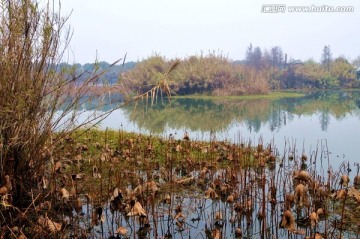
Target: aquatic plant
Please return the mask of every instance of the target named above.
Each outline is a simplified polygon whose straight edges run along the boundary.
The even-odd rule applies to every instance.
[[[153,238],[208,237],[212,238],[249,237],[267,238],[273,236],[282,238],[293,233],[310,237],[332,237],[336,235],[354,235],[358,233],[356,209],[360,192],[349,182],[347,192],[339,187],[341,178],[348,165],[344,164],[337,172],[329,168],[321,175],[313,162],[323,159],[315,158],[316,153],[306,158],[310,166],[303,170],[304,156],[293,149],[286,150],[281,156],[273,144],[266,145],[260,141],[254,146],[242,139],[237,143],[226,141],[215,141],[205,142],[188,139],[164,139],[148,135],[140,135],[106,130],[78,132],[72,139],[65,140],[61,143],[65,154],[57,159],[46,189],[39,185],[47,196],[44,203],[34,201],[38,213],[57,225],[61,225],[61,229],[49,228],[46,223],[38,223],[36,231],[32,230],[26,233],[39,233],[43,235],[52,236],[123,237]],[[92,176],[95,167],[99,176]],[[290,161],[288,153],[295,157]],[[49,195],[55,191],[55,198]]]

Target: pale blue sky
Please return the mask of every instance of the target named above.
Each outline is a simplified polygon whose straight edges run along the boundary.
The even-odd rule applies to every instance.
[[[73,10],[69,22],[74,31],[70,49],[70,62],[86,63],[94,61],[97,54],[98,60],[111,62],[123,57],[127,52],[127,60],[141,60],[155,53],[171,58],[178,57],[183,58],[194,54],[207,53],[212,50],[219,51],[234,60],[244,59],[246,48],[250,43],[263,49],[279,45],[288,56],[297,59],[305,60],[309,58],[319,60],[324,45],[330,45],[333,56],[344,56],[351,60],[360,55],[360,1],[356,0],[316,0],[287,1],[283,0],[255,0],[251,1],[231,0],[84,0],[61,0],[63,14],[68,14]],[[290,13],[286,9],[285,13],[261,13],[262,5],[270,3],[304,6],[320,5],[337,6],[354,6],[354,12],[348,13]]]

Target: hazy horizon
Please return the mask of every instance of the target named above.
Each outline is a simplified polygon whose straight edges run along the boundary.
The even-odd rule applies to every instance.
[[[168,58],[185,58],[191,55],[202,53],[206,54],[210,51],[220,52],[233,60],[242,60],[245,56],[246,49],[251,43],[254,47],[258,46],[263,50],[279,45],[289,58],[304,60],[312,58],[319,62],[324,45],[330,45],[333,57],[343,56],[350,60],[355,60],[360,54],[359,33],[360,19],[360,1],[351,0],[341,1],[328,0],[320,1],[303,0],[295,2],[261,1],[246,2],[235,0],[199,0],[195,1],[185,0],[181,1],[157,0],[150,1],[142,0],[125,1],[105,0],[100,2],[89,0],[61,0],[62,14],[67,16],[72,11],[68,23],[74,32],[66,61],[84,64],[94,62],[95,58],[101,61],[112,62],[123,57],[127,53],[127,61],[138,61],[157,53]],[[353,12],[289,12],[292,6],[306,6],[326,7],[349,6],[353,7]],[[280,4],[285,7],[285,11],[278,13],[268,13],[269,4]]]

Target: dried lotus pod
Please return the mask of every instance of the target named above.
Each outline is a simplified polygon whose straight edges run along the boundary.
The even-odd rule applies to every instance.
[[[144,216],[146,217],[147,215],[145,210],[139,202],[135,202],[134,206],[132,207],[130,211],[127,215],[128,216]]]
[[[128,229],[124,228],[126,227],[119,226],[119,228],[117,228],[116,233],[121,234],[119,235],[124,236],[128,233]]]

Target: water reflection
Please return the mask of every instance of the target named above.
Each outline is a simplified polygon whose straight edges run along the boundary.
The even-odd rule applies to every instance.
[[[280,222],[284,201],[285,189],[293,188],[285,183],[291,184],[293,175],[292,170],[300,167],[298,162],[290,160],[291,155],[301,155],[305,152],[309,157],[308,169],[323,181],[321,185],[327,185],[325,181],[328,171],[341,169],[339,175],[349,173],[344,169],[353,167],[354,163],[358,162],[358,144],[357,138],[360,133],[360,92],[354,91],[347,92],[324,92],[309,94],[301,98],[274,100],[248,100],[244,101],[175,99],[170,103],[159,100],[154,106],[147,105],[143,102],[137,105],[124,108],[115,112],[104,121],[101,126],[132,131],[149,132],[168,135],[169,131],[177,130],[180,138],[185,130],[190,132],[191,144],[198,145],[191,132],[207,132],[210,138],[210,132],[216,133],[218,137],[221,131],[230,136],[239,131],[243,138],[251,137],[257,140],[260,133],[266,145],[271,139],[274,145],[274,152],[278,159],[289,159],[288,163],[265,172],[266,176],[264,182],[269,183],[279,179],[277,192],[281,196],[277,198],[277,204],[266,204],[268,214],[262,219],[267,221],[272,229],[266,232],[281,238],[290,238],[289,233],[276,229]],[[222,210],[227,216],[226,223],[220,225],[226,238],[234,238],[235,230],[234,226],[228,223],[228,219],[237,213],[234,206],[228,206],[227,201],[205,199],[196,197],[192,198],[188,192],[184,198],[181,194],[170,194],[175,203],[171,206],[160,204],[158,208],[151,206],[149,199],[143,202],[149,213],[153,230],[145,232],[145,236],[152,238],[158,238],[158,236],[178,238],[206,238],[206,226],[212,225],[211,232],[216,230],[216,213]],[[254,189],[247,189],[248,182],[262,185],[263,170],[250,172],[239,172],[235,178],[239,179],[234,188],[242,195],[238,200],[242,203],[248,202],[248,194],[257,198],[249,205],[243,203],[241,213],[241,220],[235,221],[236,226],[243,229],[243,235],[247,238],[258,238],[262,227],[258,218],[260,209],[264,204],[259,204],[268,198],[268,192]],[[106,213],[106,219],[112,223],[108,227],[114,232],[119,225],[132,225],[131,235],[135,238],[135,232],[140,230],[140,223],[132,219],[126,221],[125,215]],[[183,210],[187,216],[183,224],[177,224],[170,215],[180,202],[184,205]],[[226,173],[215,171],[205,182],[205,186],[218,179],[227,180]],[[128,178],[123,169],[123,164],[121,170],[113,175],[125,174],[119,178]],[[307,224],[306,233],[310,234],[314,231]],[[162,170],[150,168],[148,172],[155,173]],[[317,229],[321,229],[330,223],[319,224]],[[330,184],[339,189],[339,181]],[[255,209],[246,215],[246,207]],[[206,159],[211,157],[203,154],[195,154]],[[351,179],[357,173],[354,169],[350,174]],[[181,172],[190,168],[186,166],[179,169]],[[308,211],[301,213],[304,218],[308,216]],[[187,160],[186,156],[172,158]],[[104,212],[110,212],[109,206],[104,208]],[[131,161],[131,166],[136,167],[135,162],[142,161]],[[147,173],[141,181],[148,180]],[[174,146],[173,154],[179,154]],[[192,173],[198,177],[198,170]],[[183,161],[182,165],[187,165],[188,161]],[[327,217],[337,223],[337,219]],[[144,166],[147,159],[144,155]],[[230,169],[228,176],[233,175]],[[157,166],[150,163],[151,168]],[[267,189],[271,189],[271,185],[267,185]],[[191,187],[191,192],[197,192]]]
[[[338,120],[345,118],[349,115],[353,117],[355,116],[359,118],[360,114],[359,106],[360,92],[355,91],[351,92],[334,92],[330,93],[320,92],[308,95],[304,97],[278,100],[263,99],[257,100],[213,100],[191,99],[175,99],[171,103],[159,101],[151,107],[144,102],[140,103],[136,108],[132,107],[127,107],[122,111],[127,115],[129,120],[137,124],[139,128],[158,134],[164,133],[168,128],[177,129],[187,129],[191,131],[197,131],[208,132],[213,131],[218,132],[225,131],[235,124],[240,124],[245,126],[248,131],[258,133],[264,126],[268,126],[271,132],[277,132],[290,122],[303,116],[317,116],[320,127],[322,131],[327,131],[331,122],[331,118]]]
[[[116,130],[120,129],[132,132],[137,132],[149,134],[156,134],[166,138],[171,132],[177,138],[181,139],[186,130],[192,140],[209,140],[212,135],[216,135],[216,139],[221,140],[227,139],[237,143],[244,140],[250,140],[254,142],[262,141],[265,143],[272,142],[282,151],[284,144],[296,144],[299,152],[311,153],[317,146],[322,145],[330,150],[331,154],[329,154],[334,165],[339,166],[338,159],[347,160],[352,164],[359,161],[357,139],[360,134],[360,91],[340,91],[336,92],[320,92],[308,94],[304,97],[275,100],[262,99],[258,100],[209,100],[175,99],[170,103],[159,100],[153,105],[140,102],[136,107],[130,106],[117,110],[101,123],[100,127],[104,129],[108,127]]]

